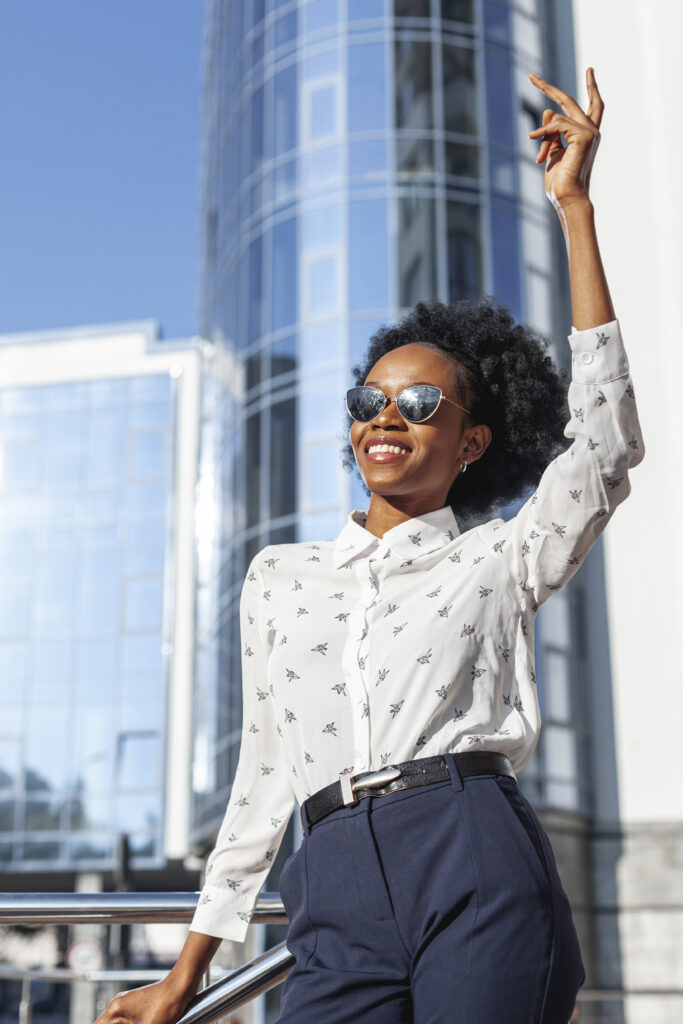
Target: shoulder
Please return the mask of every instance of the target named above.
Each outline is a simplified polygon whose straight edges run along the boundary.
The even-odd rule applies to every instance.
[[[328,555],[334,550],[335,540],[321,540],[313,542],[307,541],[266,545],[253,556],[249,565],[249,571],[256,571],[261,572],[281,570],[284,566],[303,563],[307,561],[317,561]]]

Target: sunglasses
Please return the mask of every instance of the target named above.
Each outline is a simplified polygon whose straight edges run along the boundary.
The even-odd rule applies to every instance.
[[[447,398],[439,387],[428,384],[416,384],[403,389],[397,396],[395,400],[398,411],[404,419],[412,423],[424,422],[436,412],[442,399],[470,414],[467,409]],[[379,415],[392,400],[378,388],[363,385],[353,387],[346,392],[345,401],[347,411],[354,420],[367,422]]]

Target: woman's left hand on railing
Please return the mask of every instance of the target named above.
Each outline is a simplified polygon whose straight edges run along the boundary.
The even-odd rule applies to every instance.
[[[117,995],[97,1019],[94,1024],[174,1024],[183,1014],[198,991],[202,978],[221,942],[219,938],[190,930],[176,964],[167,976],[159,982]]]
[[[181,988],[176,985],[175,981],[170,974],[162,981],[126,992],[119,993],[96,1020],[95,1024],[175,1024],[183,1014],[196,994],[198,986]]]

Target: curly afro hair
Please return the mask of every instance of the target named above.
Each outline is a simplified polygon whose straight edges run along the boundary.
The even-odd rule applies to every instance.
[[[377,361],[387,353],[408,343],[421,342],[441,351],[453,361],[458,398],[470,411],[470,422],[488,424],[494,437],[482,458],[474,463],[467,474],[457,475],[447,495],[447,502],[459,517],[477,519],[514,501],[535,485],[548,463],[564,446],[567,374],[557,370],[547,352],[548,342],[528,328],[516,324],[509,310],[488,296],[479,304],[462,301],[449,307],[437,301],[421,302],[395,325],[381,327],[370,340],[365,360],[351,368],[357,385],[362,384]],[[348,471],[358,468],[350,440],[342,449],[342,463]]]

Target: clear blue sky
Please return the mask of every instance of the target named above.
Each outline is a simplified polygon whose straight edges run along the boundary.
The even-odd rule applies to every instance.
[[[145,318],[160,320],[166,337],[182,337],[196,333],[202,20],[203,0],[1,0],[0,17],[0,333]]]

